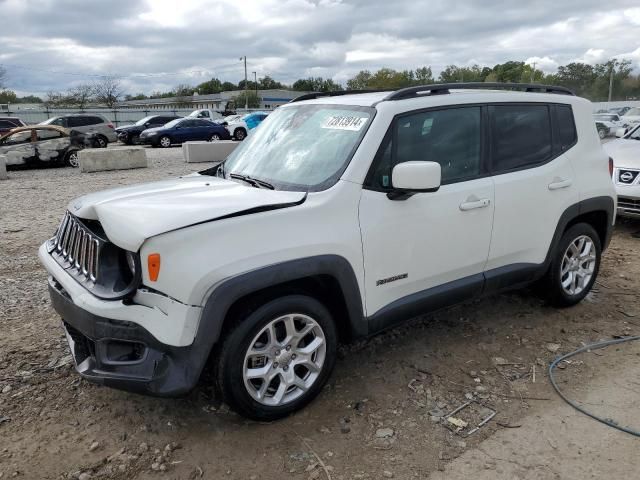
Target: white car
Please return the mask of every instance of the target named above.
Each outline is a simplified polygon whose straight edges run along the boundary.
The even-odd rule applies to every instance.
[[[623,127],[626,125],[617,114],[605,113],[600,113],[595,115],[594,113],[593,118],[596,123],[596,125],[600,124],[605,126],[608,130],[608,131],[598,128],[598,132],[601,139],[609,135],[615,135],[618,129]]]
[[[618,215],[622,216],[640,218],[640,125],[638,125],[621,138],[605,144],[604,148],[608,155],[612,158],[614,166],[613,177],[618,198],[617,211]]]
[[[51,301],[61,317],[79,374],[99,384],[156,395],[178,395],[194,388],[207,361],[213,366],[215,381],[225,401],[238,412],[253,419],[273,420],[303,407],[321,392],[335,364],[338,344],[371,335],[407,319],[472,298],[543,281],[549,301],[557,306],[573,306],[586,296],[597,277],[602,251],[608,246],[615,215],[615,193],[608,162],[593,124],[591,103],[559,87],[485,83],[428,85],[395,91],[306,95],[278,108],[222,164],[191,176],[89,194],[72,201],[56,233],[39,249],[39,257],[48,272]]]
[[[219,120],[223,118],[220,113],[210,109],[199,109],[195,110],[188,115],[188,117],[208,120],[213,122]]]
[[[254,112],[237,117],[228,122],[227,123],[226,127],[232,137],[240,141],[244,140],[251,130],[255,128],[267,118],[268,113],[264,112]]]
[[[621,118],[621,119],[624,123],[628,125],[633,124],[640,123],[640,107],[636,107],[629,109]]]

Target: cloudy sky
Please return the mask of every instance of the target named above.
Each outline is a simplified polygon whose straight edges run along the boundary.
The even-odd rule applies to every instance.
[[[571,60],[595,63],[615,57],[632,59],[636,72],[640,72],[640,8],[637,0],[540,0],[533,2],[482,0],[205,0],[0,0],[0,63],[8,71],[7,86],[21,94],[40,94],[94,79],[100,75],[119,75],[129,93],[167,90],[180,83],[196,84],[213,77],[236,82],[244,77],[241,56],[248,56],[248,70],[288,83],[305,76],[324,76],[342,82],[361,69],[376,69],[384,66],[401,69],[430,65],[436,74],[448,64],[490,66],[510,59],[528,61],[549,72]]]

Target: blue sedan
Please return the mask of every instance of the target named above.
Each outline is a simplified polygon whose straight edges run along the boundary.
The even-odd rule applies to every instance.
[[[181,118],[172,121],[161,127],[153,128],[145,130],[141,133],[139,138],[141,143],[149,144],[155,147],[159,146],[163,148],[167,148],[174,144],[179,144],[189,141],[214,141],[231,139],[229,132],[222,126],[206,120],[199,119]]]

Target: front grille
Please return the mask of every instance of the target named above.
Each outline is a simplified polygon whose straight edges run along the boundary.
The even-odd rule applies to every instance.
[[[84,225],[79,219],[67,212],[64,217],[53,239],[50,247],[51,253],[58,262],[77,276],[93,282],[98,278],[99,258],[104,241]]]
[[[640,172],[635,170],[621,169],[618,172],[618,183],[628,185],[632,185],[637,178]]]
[[[640,199],[631,198],[627,197],[618,197],[618,208],[622,209],[631,210],[635,210],[640,212]]]

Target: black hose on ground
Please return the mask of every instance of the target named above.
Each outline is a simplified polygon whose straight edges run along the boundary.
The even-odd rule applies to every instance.
[[[585,351],[590,350],[594,350],[617,344],[638,340],[640,340],[640,336],[634,336],[600,342],[588,345],[572,352],[559,357],[552,362],[549,368],[549,376],[551,384],[560,397],[567,403],[575,409],[584,414],[606,425],[635,436],[640,437],[640,432],[629,428],[618,425],[609,420],[597,416],[589,412],[579,405],[565,396],[560,390],[553,375],[553,371],[559,363]]]

